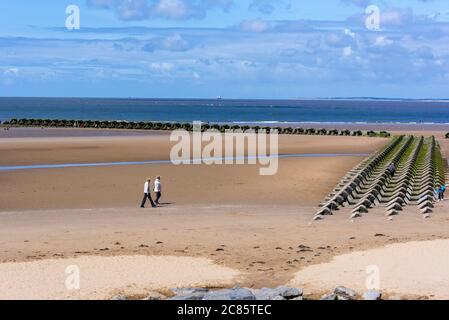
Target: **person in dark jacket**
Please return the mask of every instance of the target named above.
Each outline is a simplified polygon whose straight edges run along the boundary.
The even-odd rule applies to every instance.
[[[144,185],[144,196],[141,203],[141,208],[145,208],[145,206],[147,199],[149,200],[153,208],[156,207],[156,206],[152,199],[151,194],[151,179],[147,179],[147,180]]]

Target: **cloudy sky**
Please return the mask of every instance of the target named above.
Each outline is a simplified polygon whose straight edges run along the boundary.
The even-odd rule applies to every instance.
[[[363,97],[449,98],[449,2],[444,0],[218,0],[45,0],[0,0],[0,96],[53,96],[118,97],[235,98]],[[80,30],[66,30],[66,7],[74,4],[80,8]],[[379,29],[375,30],[375,14],[365,11],[370,4],[380,9]]]

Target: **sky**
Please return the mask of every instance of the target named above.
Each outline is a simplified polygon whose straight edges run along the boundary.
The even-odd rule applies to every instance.
[[[0,0],[0,96],[179,98],[231,98],[286,99],[323,97],[449,98],[449,2],[445,0],[167,0],[38,0]],[[66,10],[70,6],[79,8],[79,28],[69,30],[65,21],[76,22]]]

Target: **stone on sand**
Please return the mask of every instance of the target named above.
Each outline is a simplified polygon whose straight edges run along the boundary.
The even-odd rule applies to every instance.
[[[167,297],[164,295],[158,292],[151,292],[142,300],[152,300],[150,301],[157,300],[165,300]]]
[[[197,288],[185,288],[181,289],[172,289],[172,290],[176,295],[173,297],[169,299],[171,300],[185,300],[187,301],[202,300],[207,293],[208,291],[207,289]]]
[[[320,300],[338,300],[338,299],[337,295],[333,294],[327,294],[323,296],[322,297]]]
[[[291,299],[299,297],[303,295],[303,290],[301,289],[285,286],[281,286],[274,289],[267,288],[263,288],[257,291],[255,294],[257,300],[272,300],[278,296],[282,297],[286,299]]]
[[[428,208],[425,208],[421,209],[421,213],[424,214],[428,214],[433,212],[433,211],[432,209],[427,207]]]
[[[256,297],[249,289],[236,287],[232,289],[226,289],[214,291],[207,292],[205,296],[204,294],[203,300],[256,300]]]
[[[380,300],[382,296],[381,292],[380,292],[376,290],[369,290],[363,294],[363,299],[366,300]]]
[[[357,295],[357,294],[354,290],[347,288],[343,286],[339,286],[334,289],[333,294],[337,296],[339,300],[355,300]]]

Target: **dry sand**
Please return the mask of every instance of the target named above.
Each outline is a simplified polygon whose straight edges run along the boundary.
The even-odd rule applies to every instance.
[[[447,249],[449,245],[449,240],[432,240],[434,241],[412,242],[388,245],[382,248],[365,251],[355,252],[335,257],[331,262],[307,267],[296,274],[292,284],[305,288],[310,292],[325,292],[338,285],[343,285],[351,288],[361,293],[369,289],[373,289],[371,285],[377,286],[377,278],[380,285],[379,289],[383,292],[392,295],[423,297],[423,296],[434,299],[449,299],[449,253]]]
[[[183,166],[161,165],[30,170],[0,173],[0,262],[5,263],[43,261],[56,258],[75,259],[86,256],[107,257],[144,255],[206,258],[221,266],[242,272],[244,276],[235,280],[248,287],[276,286],[290,282],[296,272],[309,266],[329,262],[338,255],[380,247],[394,243],[440,239],[449,239],[449,210],[446,202],[438,204],[431,219],[423,219],[417,210],[410,210],[390,221],[386,220],[383,211],[374,211],[351,224],[346,208],[322,222],[310,223],[317,205],[348,170],[362,160],[358,157],[330,157],[326,158],[292,158],[280,160],[278,174],[267,177],[259,176],[258,166]],[[151,135],[143,137],[114,137],[14,138],[0,139],[0,165],[160,160],[167,159],[170,146],[167,135]],[[281,153],[370,153],[382,147],[388,140],[353,137],[285,136],[280,138]],[[163,175],[165,205],[157,209],[137,209],[141,197],[143,178]],[[446,155],[449,150],[449,144],[443,140],[442,148]],[[299,245],[310,247],[303,251]]]
[[[418,211],[401,214],[392,221],[385,219],[383,210],[375,211],[352,223],[348,219],[349,213],[343,211],[330,218],[318,223],[310,223],[315,208],[298,206],[253,206],[199,205],[161,208],[155,211],[151,209],[142,210],[130,208],[125,209],[61,210],[43,210],[4,212],[0,214],[0,242],[2,262],[27,261],[56,258],[74,258],[87,255],[92,256],[144,255],[155,256],[165,255],[174,256],[209,258],[220,265],[246,273],[240,284],[250,287],[276,286],[288,283],[297,271],[308,266],[331,261],[334,256],[383,246],[392,243],[449,238],[447,203],[439,203],[431,219],[423,219]],[[336,277],[335,282],[330,288],[340,283]],[[310,247],[305,250],[301,246]]]
[[[17,263],[6,263],[0,264],[0,300],[11,299],[33,300],[68,299],[107,299],[123,292],[132,296],[144,296],[154,290],[165,291],[171,288],[196,287],[219,287],[231,284],[236,280],[240,273],[234,270],[213,264],[210,260],[198,258],[159,256],[116,256],[114,257],[81,257],[69,259],[52,259],[37,261]]]

